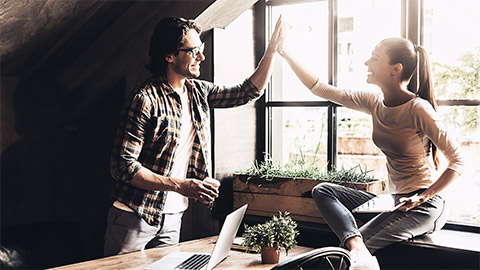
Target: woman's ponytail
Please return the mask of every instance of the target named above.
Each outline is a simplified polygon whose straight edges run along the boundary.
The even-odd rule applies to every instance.
[[[435,111],[437,111],[437,104],[434,93],[429,60],[428,55],[426,51],[422,46],[414,45],[417,54],[418,60],[417,72],[418,80],[418,86],[417,95],[422,98],[426,100],[431,104]],[[437,154],[437,147],[430,140],[429,142],[434,165],[437,170],[440,162]]]

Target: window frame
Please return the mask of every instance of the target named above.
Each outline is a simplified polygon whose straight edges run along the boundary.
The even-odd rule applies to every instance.
[[[272,116],[274,108],[303,107],[307,107],[328,108],[327,139],[327,170],[333,170],[337,163],[337,139],[338,135],[337,130],[338,121],[337,116],[337,108],[343,106],[327,101],[272,101],[269,95],[272,90],[272,86],[270,82],[266,91],[266,98],[259,100],[259,116],[265,117],[258,120],[258,134],[263,134],[259,138],[257,153],[257,160],[264,160],[264,153],[271,154],[273,149],[272,140]],[[258,32],[263,30],[266,36],[262,38],[260,47],[265,48],[268,40],[269,33],[272,33],[274,24],[271,17],[272,11],[272,7],[281,5],[296,4],[315,2],[328,1],[328,75],[328,84],[337,85],[337,65],[338,57],[337,53],[338,43],[338,0],[261,0],[257,5],[255,16],[256,18],[254,27],[261,30],[255,30]],[[423,0],[401,0],[401,36],[409,39],[419,44],[423,45]],[[480,99],[437,99],[438,106],[480,106]],[[445,228],[461,231],[473,231],[478,232],[480,225],[449,221]],[[416,88],[416,78],[414,76],[408,88]]]
[[[261,128],[266,129],[266,147],[262,149],[264,153],[271,154],[273,149],[272,142],[272,110],[276,107],[308,107],[327,108],[327,117],[328,121],[327,126],[327,170],[331,171],[335,168],[337,157],[337,109],[338,105],[329,101],[270,101],[271,85],[270,83],[267,88],[267,97],[263,105],[266,112],[266,126]],[[334,38],[334,33],[338,33],[337,0],[266,0],[266,13],[268,17],[267,24],[268,29],[266,33],[272,33],[273,29],[273,24],[271,16],[272,13],[271,8],[274,6],[315,2],[321,2],[328,1],[328,8],[329,12],[328,19],[328,76],[328,83],[334,85],[337,83],[336,77],[337,71],[337,47],[338,40]]]

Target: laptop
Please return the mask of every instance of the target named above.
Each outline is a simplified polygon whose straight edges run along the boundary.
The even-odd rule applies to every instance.
[[[381,194],[374,197],[361,205],[357,207],[352,210],[353,213],[375,213],[388,212],[392,212],[396,210],[405,204],[404,202],[400,202],[395,199],[395,194]]]
[[[206,253],[186,252],[173,252],[163,257],[159,260],[145,268],[145,270],[157,269],[166,270],[196,269],[205,270],[211,270],[224,259],[226,258],[231,248],[234,239],[242,221],[247,208],[248,204],[245,205],[236,210],[228,215],[227,216],[221,230],[214,248],[211,254]]]

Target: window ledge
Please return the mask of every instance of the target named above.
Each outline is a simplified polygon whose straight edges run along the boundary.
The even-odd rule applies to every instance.
[[[432,234],[414,238],[413,240],[397,243],[389,246],[377,251],[375,255],[383,269],[480,269],[480,246],[478,246],[480,239],[480,233],[452,230],[445,228]]]
[[[480,243],[480,233],[474,232],[457,231],[455,230],[443,229],[439,231],[429,235],[420,236],[408,241],[401,244],[405,245],[421,247],[439,249],[454,250],[459,250],[480,253],[480,245],[477,244]]]

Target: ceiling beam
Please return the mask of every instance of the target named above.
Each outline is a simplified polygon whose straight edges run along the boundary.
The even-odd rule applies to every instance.
[[[224,28],[232,22],[239,16],[248,9],[252,7],[258,0],[244,0],[240,1],[236,0],[217,0],[199,15],[195,20],[198,23],[202,26],[202,31],[206,32],[207,31],[213,28]]]

